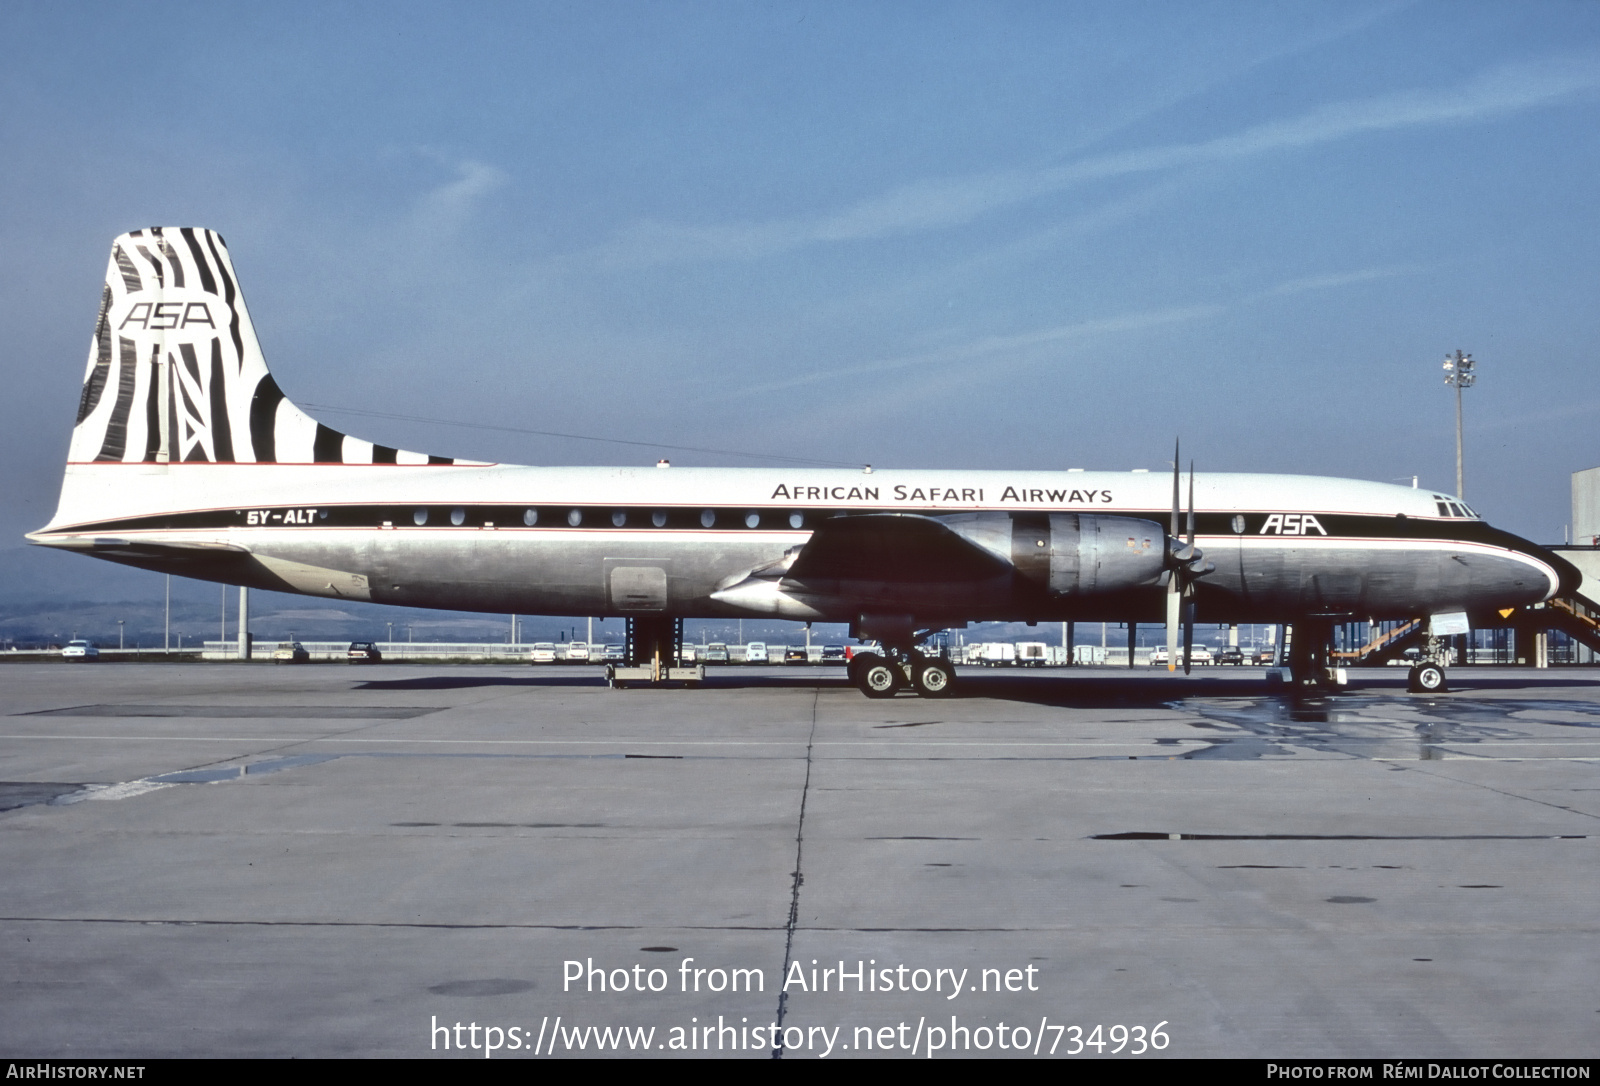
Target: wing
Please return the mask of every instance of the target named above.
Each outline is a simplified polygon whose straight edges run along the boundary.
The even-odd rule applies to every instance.
[[[823,521],[793,559],[784,575],[786,581],[805,582],[817,580],[934,583],[986,580],[1009,575],[1012,565],[993,553],[969,541],[938,520],[914,514],[869,514],[837,517]]]

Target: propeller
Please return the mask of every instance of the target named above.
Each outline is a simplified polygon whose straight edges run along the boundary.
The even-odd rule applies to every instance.
[[[1181,625],[1184,673],[1190,674],[1195,610],[1193,597],[1195,579],[1215,570],[1215,564],[1204,561],[1202,553],[1195,544],[1194,465],[1190,467],[1186,539],[1179,539],[1181,472],[1179,445],[1175,440],[1172,506],[1169,532],[1167,618],[1168,669],[1171,673],[1176,670]]]

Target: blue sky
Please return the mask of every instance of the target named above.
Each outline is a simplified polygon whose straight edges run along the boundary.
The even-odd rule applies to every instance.
[[[110,238],[144,224],[205,225],[224,233],[279,385],[331,424],[388,444],[486,460],[559,464],[651,462],[654,450],[342,414],[340,408],[883,466],[1163,468],[1175,434],[1202,469],[1326,474],[1454,487],[1453,401],[1439,364],[1456,347],[1480,361],[1467,402],[1467,499],[1494,522],[1547,543],[1569,522],[1569,472],[1600,463],[1596,343],[1600,341],[1600,6],[1593,3],[855,3],[146,5],[13,3],[0,7],[0,232],[0,328],[6,342],[1,530],[15,544],[53,510]],[[72,580],[81,561],[10,551],[11,578]],[[675,463],[761,464],[762,459],[677,452]]]

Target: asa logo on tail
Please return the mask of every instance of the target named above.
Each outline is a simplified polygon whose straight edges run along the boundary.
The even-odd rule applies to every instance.
[[[203,324],[213,329],[217,328],[204,302],[195,301],[186,303],[174,302],[151,303],[141,302],[134,305],[127,316],[118,327],[119,331],[125,329],[131,324],[146,330],[167,330],[185,328],[192,324]]]

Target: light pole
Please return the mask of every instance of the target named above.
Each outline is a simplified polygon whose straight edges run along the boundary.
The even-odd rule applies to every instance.
[[[1458,350],[1452,355],[1447,355],[1444,361],[1445,383],[1456,388],[1456,498],[1464,500],[1462,418],[1462,388],[1470,387],[1475,383],[1474,362],[1471,356]]]

